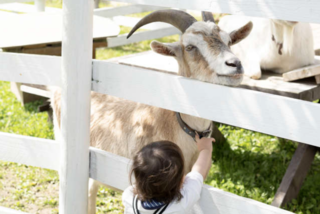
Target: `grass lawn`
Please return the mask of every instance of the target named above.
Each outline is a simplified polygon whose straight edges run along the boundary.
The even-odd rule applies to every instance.
[[[271,203],[287,167],[296,148],[297,143],[250,131],[221,124],[219,128],[227,139],[227,143],[214,146],[213,157],[213,163],[206,183],[217,188],[269,204]],[[58,213],[58,199],[59,179],[56,171],[42,169],[9,162],[0,161],[0,205],[32,213]],[[37,113],[36,109],[43,101],[34,102],[22,107],[10,90],[10,83],[0,81],[0,131],[5,132],[51,139],[54,137],[52,124],[47,122],[48,117],[46,113]],[[309,173],[297,199],[284,208],[293,212],[301,214],[320,214],[320,156],[317,155]],[[98,213],[122,213],[121,194],[117,192],[101,187],[98,194],[97,205]],[[149,50],[150,40],[138,43],[110,49],[98,49],[97,54],[97,59],[106,59]],[[178,40],[178,36],[171,36],[158,40],[162,42],[172,42]],[[52,6],[60,7],[61,1],[46,1]],[[122,28],[122,32],[127,32],[129,28]]]

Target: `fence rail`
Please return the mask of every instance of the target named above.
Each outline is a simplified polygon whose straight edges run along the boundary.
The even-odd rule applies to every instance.
[[[174,8],[195,10],[202,11],[210,11],[216,13],[227,13],[237,15],[241,15],[271,18],[295,21],[307,22],[316,23],[320,23],[320,1],[316,0],[312,0],[308,1],[300,0],[292,1],[288,0],[284,1],[272,0],[248,0],[244,1],[234,0],[160,0],[115,0],[115,1],[128,3],[158,6],[163,7],[169,7]]]
[[[320,106],[317,104],[260,92],[205,83],[171,74],[168,74],[130,66],[117,64],[110,62],[95,60],[93,62],[93,79],[91,89],[98,92],[120,97],[126,99],[176,111],[240,127],[320,147],[317,131],[320,130],[320,124],[316,121],[320,121]],[[60,85],[61,58],[57,57],[0,53],[0,75],[3,80],[37,84],[56,85]]]
[[[59,168],[59,143],[52,140],[48,140],[37,138],[4,133],[0,133],[0,143],[2,150],[0,150],[0,159],[49,169],[58,170]],[[212,213],[227,214],[234,213],[237,209],[237,213],[256,214],[291,214],[293,213],[274,207],[270,206],[260,202],[245,198],[205,185],[202,191],[202,195],[200,201],[194,206],[194,213],[199,214]],[[128,159],[114,154],[91,147],[90,150],[90,166],[89,173],[90,177],[103,183],[111,187],[122,191],[129,186],[128,174],[132,162]],[[0,214],[18,214],[22,212],[0,207]]]

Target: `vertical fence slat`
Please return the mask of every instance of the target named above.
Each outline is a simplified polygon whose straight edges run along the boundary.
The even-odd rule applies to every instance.
[[[36,10],[37,12],[41,12],[45,11],[45,1],[47,0],[35,0],[34,4],[35,3]]]
[[[59,213],[64,214],[87,214],[89,164],[89,148],[90,104],[91,79],[92,61],[92,43],[93,21],[93,1],[89,0],[63,0],[63,24],[62,47],[62,85],[61,128],[62,140],[61,144],[60,181]]]

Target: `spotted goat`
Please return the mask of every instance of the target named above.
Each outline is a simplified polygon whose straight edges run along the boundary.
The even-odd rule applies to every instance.
[[[90,142],[91,146],[128,158],[132,158],[135,153],[148,143],[156,141],[165,140],[175,142],[182,150],[185,160],[186,172],[190,171],[191,168],[198,155],[196,145],[193,138],[195,131],[202,133],[205,129],[209,135],[213,128],[210,120],[200,118],[134,102],[118,98],[103,94],[91,92],[91,107]],[[243,69],[240,61],[231,51],[229,47],[245,38],[250,32],[252,28],[252,23],[250,22],[229,34],[222,30],[211,20],[206,22],[198,21],[186,12],[174,10],[161,10],[152,13],[140,20],[127,37],[129,37],[138,29],[142,26],[154,22],[162,22],[169,23],[182,31],[181,40],[175,43],[165,44],[155,41],[151,43],[151,49],[157,53],[175,58],[179,64],[179,75],[206,82],[230,86],[235,86],[239,85],[243,77]],[[61,104],[61,93],[58,89],[53,95],[52,102],[55,118],[55,133],[59,132]],[[91,179],[89,187],[89,213],[94,214],[96,209],[96,196],[100,183]],[[181,128],[181,124],[187,128],[193,135],[188,134]]]

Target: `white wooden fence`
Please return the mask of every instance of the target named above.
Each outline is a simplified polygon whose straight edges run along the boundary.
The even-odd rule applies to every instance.
[[[41,56],[6,53],[0,53],[0,80],[60,86],[63,90],[62,97],[62,142],[2,133],[0,133],[0,159],[25,164],[57,170],[60,172],[60,196],[59,209],[61,214],[87,214],[87,185],[89,176],[106,184],[122,190],[128,185],[128,168],[130,164],[129,160],[106,152],[89,147],[90,90],[197,116],[293,140],[320,147],[318,136],[320,116],[320,106],[316,104],[268,94],[242,89],[232,88],[205,83],[170,74],[160,73],[144,69],[95,60],[91,59],[93,1],[87,0],[64,0],[63,5],[64,28],[62,57]],[[122,0],[125,2],[186,9],[205,10],[246,15],[320,23],[320,1],[316,0],[304,1],[252,0],[248,1],[224,0]],[[290,213],[286,211],[205,186],[200,201],[195,208],[196,213]],[[0,207],[0,213],[16,213],[18,212]]]

